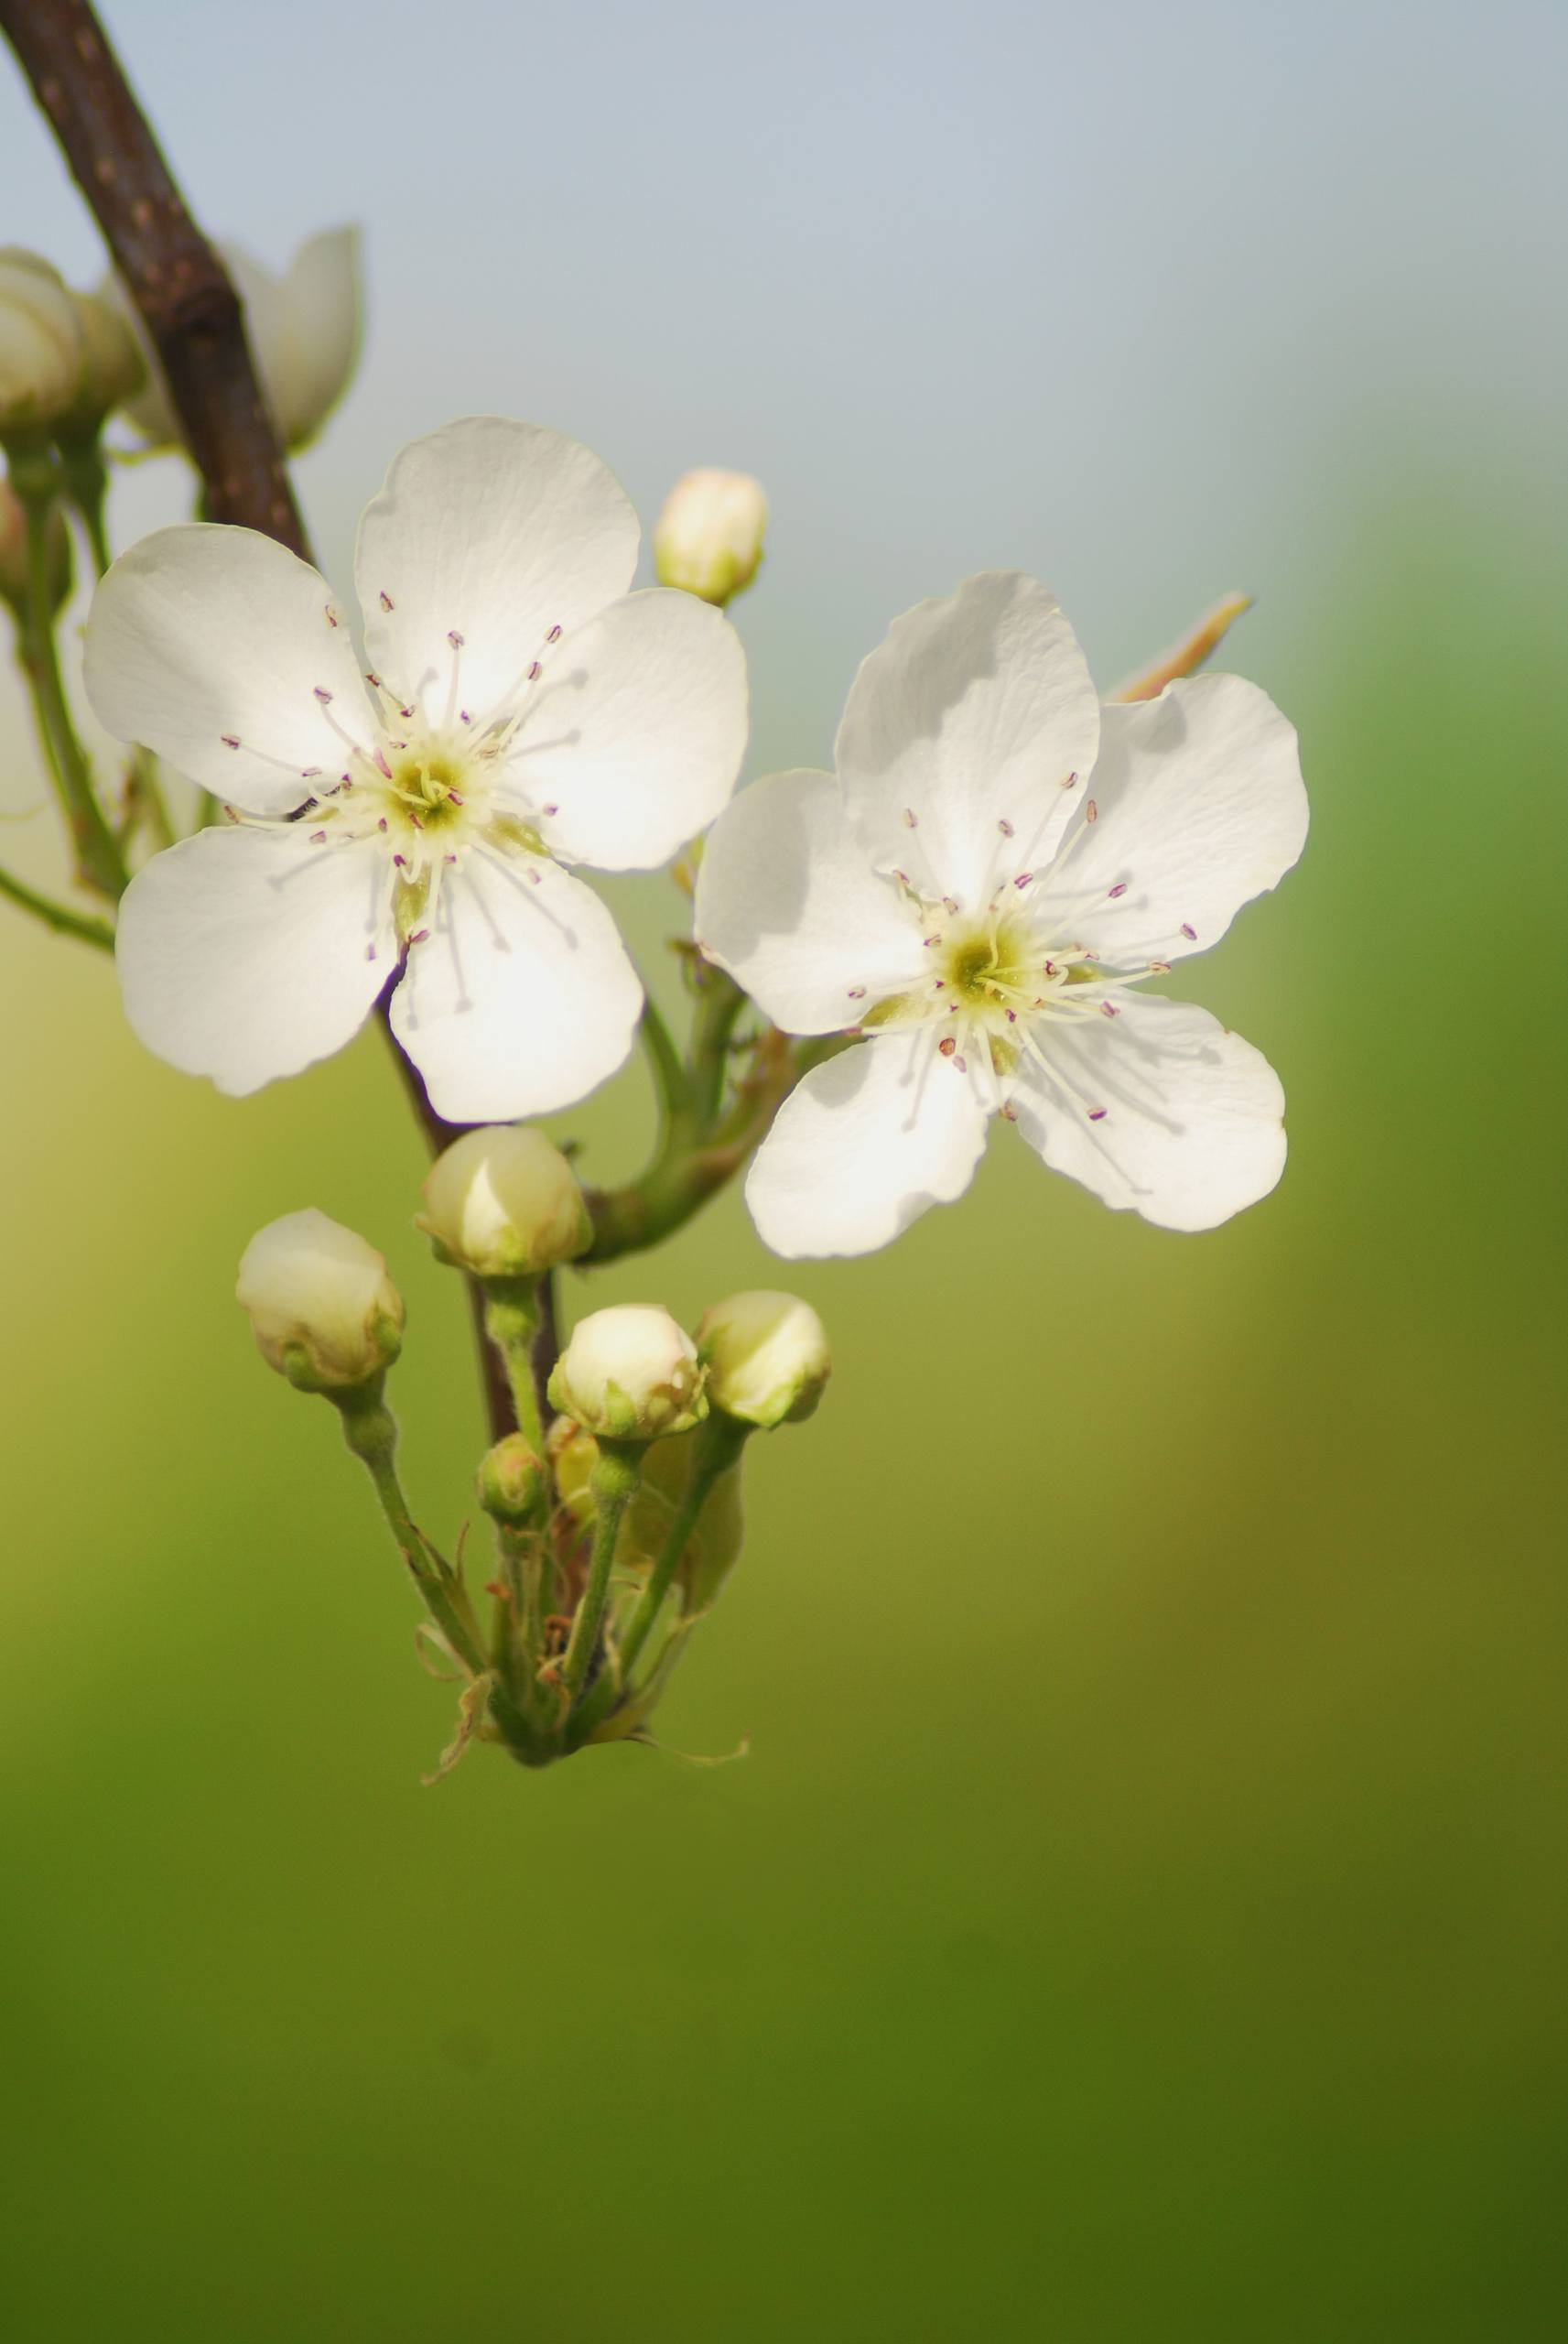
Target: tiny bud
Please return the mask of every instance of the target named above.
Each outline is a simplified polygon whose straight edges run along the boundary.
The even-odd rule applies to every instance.
[[[656,1306],[615,1306],[589,1315],[579,1324],[550,1377],[548,1395],[553,1407],[600,1438],[643,1441],[692,1427],[707,1413],[702,1368],[694,1344],[667,1311]]]
[[[0,248],[0,433],[48,426],[74,405],[82,381],[83,353],[80,327],[70,291],[53,266],[38,256],[15,247]]]
[[[513,1433],[493,1446],[481,1461],[478,1477],[478,1490],[481,1505],[493,1519],[516,1525],[530,1521],[542,1512],[547,1499],[547,1479],[543,1462],[521,1433]]]
[[[767,499],[759,483],[746,475],[716,470],[698,470],[685,474],[670,492],[656,526],[654,542],[656,574],[662,585],[680,589],[721,608],[751,584],[760,565],[768,515]]]
[[[530,1127],[498,1125],[470,1131],[446,1149],[433,1166],[423,1185],[426,1210],[416,1221],[431,1238],[442,1259],[484,1279],[532,1275],[582,1253],[591,1240],[591,1228],[579,1184],[566,1157],[543,1134]]]
[[[249,1315],[262,1357],[299,1389],[325,1393],[351,1390],[378,1377],[400,1353],[405,1308],[382,1255],[361,1236],[312,1208],[283,1216],[253,1237],[242,1260],[235,1295]]]
[[[708,1369],[708,1392],[711,1405],[723,1414],[762,1429],[805,1419],[814,1412],[832,1371],[826,1331],[816,1313],[803,1300],[781,1291],[753,1290],[733,1295],[708,1309],[697,1330],[699,1353]]]

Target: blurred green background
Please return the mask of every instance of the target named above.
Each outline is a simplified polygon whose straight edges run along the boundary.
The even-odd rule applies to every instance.
[[[818,1418],[752,1444],[748,1556],[659,1714],[674,1749],[752,1753],[715,1770],[643,1750],[596,1752],[542,1778],[487,1752],[420,1788],[449,1727],[449,1697],[417,1672],[411,1598],[329,1416],[257,1363],[231,1298],[234,1261],[256,1225],[313,1202],[386,1249],[409,1301],[405,1462],[416,1508],[449,1539],[479,1440],[456,1283],[410,1229],[418,1144],[377,1039],[243,1105],[152,1062],[123,1029],[110,968],[16,919],[3,925],[5,1338],[0,1928],[12,2146],[0,2217],[0,2300],[11,2333],[43,2338],[423,2342],[473,2331],[654,2343],[1043,2333],[1066,2344],[1554,2339],[1563,2332],[1563,494],[1560,352],[1479,331],[1519,312],[1555,231],[1516,212],[1546,14],[1506,5],[1470,46],[1423,11],[1429,45],[1389,118],[1358,236],[1303,241],[1308,164],[1346,137],[1375,90],[1344,46],[1368,37],[1332,7],[1310,42],[1283,13],[1200,12],[1178,60],[1184,94],[1250,128],[1259,205],[1205,181],[1206,260],[1165,254],[1180,291],[1206,284],[1141,423],[1112,418],[1096,445],[1026,440],[1020,407],[968,479],[945,458],[912,517],[903,465],[868,478],[830,399],[791,421],[792,389],[722,441],[699,423],[727,385],[709,349],[643,400],[595,341],[581,285],[544,269],[557,335],[483,326],[521,377],[504,400],[457,335],[403,368],[405,266],[394,235],[351,418],[305,468],[330,557],[406,429],[488,400],[584,431],[646,504],[687,461],[755,461],[780,505],[764,583],[738,614],[754,657],[756,769],[823,754],[851,667],[889,618],[968,569],[1019,559],[1044,570],[1108,683],[1237,582],[1264,593],[1228,655],[1302,728],[1314,834],[1301,866],[1186,987],[1269,1052],[1289,1095],[1292,1159],[1275,1198],[1212,1237],[1182,1240],[1121,1217],[1059,1181],[1003,1134],[960,1207],[931,1214],[894,1249],[785,1273],[829,1320],[838,1378]],[[273,255],[348,197],[328,186],[259,194],[203,140],[221,38],[189,11],[126,5],[114,15],[195,195]],[[923,49],[924,13],[848,12],[845,39],[871,88],[871,65],[914,58],[879,135],[910,165],[929,147],[948,75],[1011,104],[1014,31],[1043,74],[1066,22],[988,9]],[[1448,139],[1490,194],[1439,279],[1419,239],[1388,295],[1314,307],[1311,289],[1345,284]],[[775,1276],[732,1197],[664,1253],[576,1288],[574,1303],[655,1297],[690,1318],[718,1295]],[[1120,210],[1059,231],[1073,320],[1112,320],[1157,222],[1159,163],[1188,150],[1190,114]],[[1175,37],[1136,10],[1110,11],[1074,137],[1109,138]],[[16,92],[6,232],[89,266],[90,244]],[[599,1177],[631,1169],[648,1137],[640,1075],[559,1121]],[[795,91],[679,8],[668,36],[786,137]],[[572,58],[643,104],[630,12],[589,9]],[[678,900],[657,883],[616,890],[648,967]],[[448,11],[465,71],[520,36],[481,7]],[[709,289],[726,265],[676,165],[673,207]],[[1221,269],[1275,236],[1293,304]],[[348,100],[332,30],[301,120],[318,126]],[[418,58],[371,56],[362,102],[392,103]],[[770,212],[752,227],[783,287],[798,255]],[[612,136],[569,71],[566,129]],[[735,368],[765,369],[761,312],[737,328]],[[984,437],[989,380],[941,429]],[[1269,303],[1296,319],[1296,405]],[[463,155],[461,113],[434,117],[437,159]],[[771,331],[806,342],[818,323],[785,300]],[[1389,10],[1386,94],[1413,13]],[[1245,397],[1217,351],[1253,345]],[[589,354],[557,371],[581,307]]]

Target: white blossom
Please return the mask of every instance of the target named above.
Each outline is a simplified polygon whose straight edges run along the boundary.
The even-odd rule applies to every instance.
[[[1293,731],[1260,690],[1229,675],[1175,683],[1147,703],[1099,706],[1076,638],[1047,590],[1018,573],[989,573],[903,615],[859,672],[838,734],[836,775],[796,771],[761,781],[736,798],[708,841],[696,897],[698,940],[787,1032],[865,1037],[809,1072],[784,1102],[751,1169],[746,1196],[761,1235],[783,1256],[856,1254],[888,1243],[931,1204],[956,1199],[970,1183],[992,1112],[1011,1121],[1044,1159],[1117,1207],[1178,1231],[1215,1226],[1274,1187],[1285,1161],[1281,1088],[1264,1058],[1204,1011],[1139,989],[1217,940],[1246,900],[1276,884],[1302,851],[1308,818]]]
[[[654,869],[712,819],[730,792],[747,732],[744,660],[723,615],[675,591],[628,591],[639,546],[636,515],[611,473],[589,450],[541,427],[482,417],[455,423],[404,450],[363,517],[355,560],[371,671],[364,677],[343,614],[320,574],[267,537],[240,528],[191,525],[155,532],[115,562],[98,590],[87,629],[85,683],[101,721],[224,799],[234,817],[153,858],[122,903],[118,960],[127,1015],[144,1043],[176,1066],[242,1095],[341,1048],[395,976],[390,1020],[443,1117],[462,1123],[512,1120],[575,1102],[617,1069],[631,1048],[642,993],[608,910],[569,868]]]

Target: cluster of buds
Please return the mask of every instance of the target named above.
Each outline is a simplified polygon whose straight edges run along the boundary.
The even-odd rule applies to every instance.
[[[325,1396],[340,1412],[350,1448],[367,1465],[391,1529],[431,1614],[420,1633],[461,1684],[459,1730],[441,1771],[475,1738],[497,1741],[526,1765],[542,1766],[590,1743],[640,1737],[690,1631],[711,1606],[741,1549],[741,1460],[748,1438],[812,1414],[831,1372],[826,1335],[815,1310],[795,1296],[767,1290],[736,1294],[712,1307],[690,1333],[660,1306],[622,1303],[584,1316],[548,1373],[542,1412],[535,1380],[545,1279],[589,1249],[591,1219],[568,1159],[536,1130],[495,1125],[464,1134],[431,1167],[418,1220],[439,1261],[472,1277],[485,1297],[485,1327],[508,1380],[518,1424],[481,1459],[477,1492],[496,1542],[492,1616],[483,1623],[459,1560],[449,1561],[414,1521],[396,1474],[396,1428],[384,1400],[385,1373],[401,1351],[405,1308],[382,1255],[363,1239],[315,1210],[287,1214],[251,1241],[237,1286],[264,1359],[296,1388]]]

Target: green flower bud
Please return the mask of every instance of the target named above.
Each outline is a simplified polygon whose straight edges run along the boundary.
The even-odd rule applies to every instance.
[[[427,1209],[416,1223],[430,1236],[441,1259],[483,1278],[530,1276],[580,1254],[591,1241],[591,1227],[578,1181],[567,1159],[542,1133],[529,1127],[497,1125],[470,1131],[449,1146],[435,1162],[422,1187]]]
[[[686,473],[671,491],[655,526],[654,544],[656,574],[661,584],[680,589],[721,608],[751,583],[760,565],[768,515],[767,498],[759,483],[746,475],[715,470],[699,470]]]
[[[493,1446],[482,1460],[478,1475],[478,1488],[481,1505],[495,1520],[518,1525],[535,1519],[544,1511],[547,1497],[547,1482],[545,1465],[523,1435],[514,1432]]]
[[[547,1393],[553,1406],[602,1440],[643,1441],[690,1428],[707,1414],[702,1369],[694,1344],[666,1310],[655,1306],[624,1305],[592,1313],[579,1323],[551,1375]]]
[[[708,1370],[708,1392],[712,1405],[723,1414],[757,1428],[771,1428],[811,1416],[832,1372],[826,1331],[816,1313],[804,1300],[779,1291],[753,1290],[736,1294],[713,1306],[704,1316],[697,1329],[698,1350]]]
[[[82,382],[83,353],[81,330],[70,293],[52,266],[36,255],[14,247],[0,248],[0,434],[45,428],[71,408],[79,395]]]
[[[283,1216],[253,1237],[241,1261],[236,1295],[251,1319],[258,1348],[268,1363],[301,1390],[328,1394],[351,1390],[378,1378],[399,1354],[406,1309],[382,1255],[362,1237],[312,1208]]]

